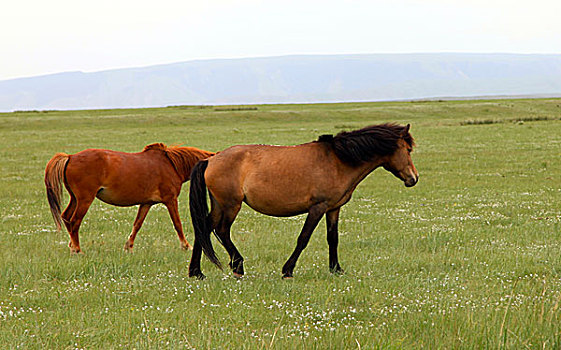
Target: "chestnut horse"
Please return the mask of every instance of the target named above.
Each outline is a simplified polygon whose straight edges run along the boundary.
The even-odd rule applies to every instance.
[[[79,230],[81,223],[95,197],[106,203],[118,206],[127,206],[140,205],[130,236],[125,245],[125,250],[132,251],[135,238],[151,206],[157,203],[163,203],[167,208],[182,246],[185,250],[191,248],[184,235],[179,215],[177,198],[180,193],[182,184],[189,180],[192,168],[198,161],[214,155],[214,153],[190,147],[168,147],[160,142],[145,147],[142,152],[129,153],[100,149],[88,149],[72,155],[58,153],[48,162],[45,171],[45,182],[50,209],[58,229],[64,224],[70,235],[69,247],[73,253],[80,253]],[[62,182],[70,194],[70,202],[61,216]]]
[[[308,213],[294,251],[282,269],[283,278],[290,278],[299,256],[308,243],[313,231],[325,213],[327,224],[327,240],[329,247],[329,267],[332,273],[342,273],[337,254],[338,236],[338,221],[340,208],[349,201],[353,192],[359,183],[377,167],[382,166],[404,182],[407,187],[414,186],[418,180],[418,173],[412,162],[410,155],[415,142],[409,132],[410,125],[381,124],[349,132],[342,132],[336,135],[323,135],[316,141],[295,146],[241,145],[231,147],[206,160],[198,162],[192,171],[189,197],[191,217],[195,233],[194,247],[189,269],[189,276],[204,279],[200,264],[202,250],[216,266],[222,267],[211,245],[210,234],[213,230],[218,240],[226,249],[230,257],[229,265],[236,277],[244,275],[243,258],[230,239],[230,228],[243,202],[258,212],[272,216],[291,216]],[[209,214],[206,196],[207,188],[210,195],[211,209]]]

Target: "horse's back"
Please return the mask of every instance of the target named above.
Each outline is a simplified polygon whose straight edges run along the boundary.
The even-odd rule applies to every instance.
[[[77,175],[91,179],[95,178],[99,181],[104,182],[109,178],[113,176],[121,177],[138,171],[136,164],[140,162],[137,159],[137,153],[128,153],[102,149],[87,149],[70,156],[69,162],[67,168],[67,176]]]

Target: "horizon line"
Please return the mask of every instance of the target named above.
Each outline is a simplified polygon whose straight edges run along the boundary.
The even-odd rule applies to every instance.
[[[449,51],[442,51],[438,52],[397,52],[393,53],[389,52],[377,53],[309,53],[301,54],[297,53],[291,54],[267,55],[262,56],[258,55],[254,56],[238,57],[197,58],[180,61],[176,61],[164,63],[158,63],[134,66],[128,66],[107,68],[96,70],[72,70],[60,71],[49,73],[42,73],[34,75],[29,75],[7,78],[0,78],[0,82],[24,79],[28,79],[45,77],[66,74],[78,73],[85,74],[92,74],[122,70],[132,70],[168,66],[187,63],[198,62],[225,61],[233,61],[259,59],[270,59],[294,57],[351,56],[403,56],[426,55],[483,55],[496,56],[500,55],[511,56],[561,56],[561,53],[527,53],[505,52],[471,52]]]

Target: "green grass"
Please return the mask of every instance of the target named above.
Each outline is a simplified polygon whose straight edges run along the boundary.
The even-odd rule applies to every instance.
[[[246,106],[220,107],[173,107],[157,109],[0,113],[0,348],[227,348],[231,349],[360,348],[561,348],[561,99],[555,99]],[[382,168],[374,172],[359,187],[341,213],[339,258],[346,274],[335,277],[328,272],[325,226],[323,219],[297,264],[294,280],[282,280],[280,270],[293,249],[304,218],[269,218],[244,207],[233,227],[232,237],[245,259],[246,276],[240,281],[203,260],[202,269],[208,277],[204,282],[187,278],[188,252],[182,251],[164,206],[154,206],[136,240],[133,255],[121,251],[130,231],[137,208],[117,208],[95,201],[81,228],[82,256],[69,254],[67,232],[55,232],[43,185],[44,165],[57,152],[74,153],[86,148],[107,148],[124,151],[138,151],[151,142],[182,144],[217,151],[235,144],[260,143],[290,145],[312,141],[321,135],[388,121],[411,123],[418,146],[412,156],[421,178],[418,185],[409,189]],[[187,206],[188,186],[184,186],[179,205],[188,241],[194,241]],[[226,263],[227,253],[214,241],[219,257]]]

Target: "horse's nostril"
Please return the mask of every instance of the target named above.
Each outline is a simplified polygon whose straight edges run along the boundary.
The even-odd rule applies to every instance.
[[[406,187],[411,187],[415,185],[418,181],[418,177],[412,176],[413,177],[409,177],[404,183]]]

